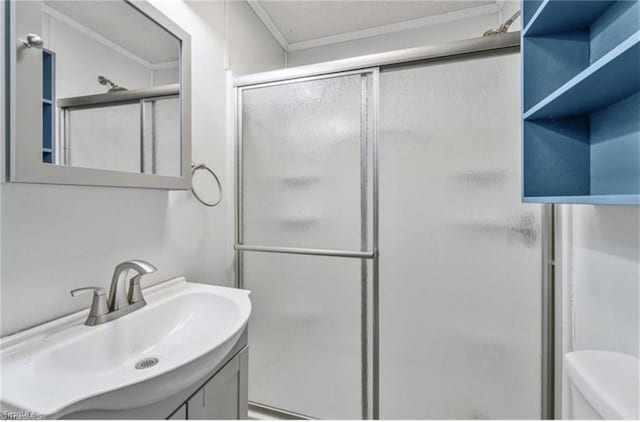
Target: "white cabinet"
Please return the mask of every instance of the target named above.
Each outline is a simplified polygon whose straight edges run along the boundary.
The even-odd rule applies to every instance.
[[[179,407],[168,419],[173,420],[183,420],[187,419],[187,404],[185,403]]]
[[[186,413],[187,419],[205,419],[209,420],[224,419],[245,419],[247,415],[247,377],[248,351],[246,347],[232,359],[200,388],[186,403],[187,409]]]

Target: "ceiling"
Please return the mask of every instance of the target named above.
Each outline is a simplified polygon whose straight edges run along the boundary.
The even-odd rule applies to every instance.
[[[287,43],[298,43],[352,32],[424,18],[491,4],[496,4],[496,0],[482,0],[470,1],[456,0],[442,1],[430,0],[414,1],[392,0],[381,1],[361,0],[347,0],[333,1],[321,0],[299,1],[265,0],[255,0],[265,12],[282,35]]]
[[[89,1],[46,0],[45,4],[52,9],[114,43],[149,63],[155,64],[179,61],[179,40],[126,2],[109,0]]]

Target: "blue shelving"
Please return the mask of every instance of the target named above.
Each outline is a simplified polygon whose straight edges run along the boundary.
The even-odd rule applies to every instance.
[[[640,205],[640,0],[627,1],[553,0],[535,1],[523,0],[524,27],[522,44],[523,76],[523,202],[613,204]]]
[[[637,92],[640,88],[640,73],[636,64],[640,62],[640,30],[614,49],[557,89],[524,113],[524,119],[556,118],[574,115],[588,114],[605,106],[616,102],[628,96],[630,92]]]
[[[55,53],[47,49],[43,49],[43,58],[42,62],[43,66],[43,74],[42,113],[42,131],[43,135],[42,144],[42,161],[45,163],[55,163],[55,152],[54,148],[55,142]]]
[[[527,197],[523,198],[523,202],[527,203],[572,204],[610,205],[640,205],[640,195],[572,195],[570,196],[552,196],[546,197],[542,196],[536,197]]]
[[[538,3],[538,6],[524,30],[524,36],[531,36],[567,32],[584,28],[588,26],[608,8],[612,5],[613,1],[582,1],[579,9],[576,8],[572,1],[559,1],[545,0]],[[530,2],[525,0],[525,4]],[[527,19],[526,15],[523,19]]]

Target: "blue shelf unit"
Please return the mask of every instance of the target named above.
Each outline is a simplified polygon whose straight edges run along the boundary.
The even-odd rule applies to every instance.
[[[599,1],[595,0],[522,0],[523,26],[522,43],[523,93],[523,201],[538,203],[569,203],[627,205],[640,205],[640,0]]]
[[[43,127],[42,152],[42,161],[45,163],[55,163],[55,70],[55,53],[47,49],[43,49],[43,70],[42,75],[43,79],[42,106],[42,123]]]

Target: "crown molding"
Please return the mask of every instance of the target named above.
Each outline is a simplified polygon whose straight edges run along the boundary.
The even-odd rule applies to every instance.
[[[163,62],[151,64],[150,67],[151,70],[159,70],[168,69],[179,68],[180,62],[178,61],[171,61],[167,62]]]
[[[262,6],[258,0],[245,0],[254,12],[263,23],[286,53],[289,51],[289,44],[285,37],[284,37],[282,33],[270,16]]]

